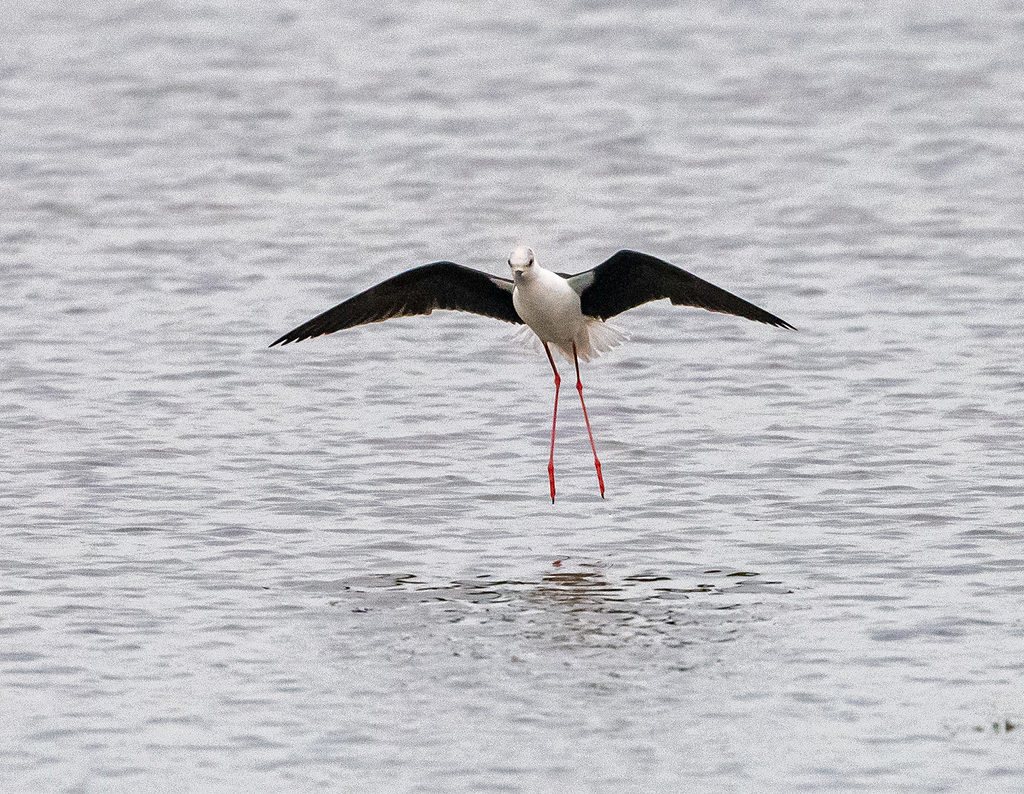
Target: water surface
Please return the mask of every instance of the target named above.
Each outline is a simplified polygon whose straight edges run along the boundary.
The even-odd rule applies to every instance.
[[[13,4],[0,37],[0,326],[7,350],[2,360],[0,780],[9,791],[801,791],[1014,791],[1020,786],[1022,705],[1021,277],[1024,14],[1018,4],[898,4],[889,10],[752,3],[719,6],[452,3],[337,5],[307,1],[239,7],[213,3]],[[608,492],[601,501],[576,396],[564,390],[556,455],[559,501],[547,500],[546,467],[552,387],[548,363],[498,322],[447,313],[372,326],[284,348],[265,347],[283,332],[359,290],[408,267],[443,258],[502,274],[509,249],[524,242],[552,269],[582,271],[624,246],[668,258],[794,323],[799,333],[655,303],[620,318],[633,339],[583,370]]]

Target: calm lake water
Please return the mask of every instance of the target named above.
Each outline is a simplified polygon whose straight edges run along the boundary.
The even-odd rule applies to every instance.
[[[1020,2],[863,4],[361,3],[106,2],[7,4],[0,34],[0,538],[0,789],[13,792],[344,791],[348,792],[1019,791],[1024,770],[1024,421],[1024,275],[1024,9]],[[267,343],[320,311],[398,271],[442,258],[505,275],[508,251],[523,242],[550,268],[575,273],[628,246],[671,260],[789,320],[799,333],[657,302],[619,318],[632,340],[582,370],[608,492],[601,501],[576,394],[563,388],[556,455],[559,501],[546,498],[552,381],[547,361],[500,322],[450,313],[400,320],[271,350]]]

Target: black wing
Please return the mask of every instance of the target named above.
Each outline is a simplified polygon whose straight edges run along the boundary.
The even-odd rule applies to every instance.
[[[430,314],[435,309],[461,310],[519,324],[523,322],[514,309],[512,298],[513,281],[449,262],[443,261],[414,268],[384,281],[304,323],[273,342],[270,346],[295,342],[364,324],[377,322],[396,317]]]
[[[779,327],[795,329],[792,325],[762,309],[672,264],[649,255],[623,249],[592,270],[572,276],[569,281],[580,293],[582,314],[603,320],[650,301],[669,298],[673,304],[692,306],[734,315]]]

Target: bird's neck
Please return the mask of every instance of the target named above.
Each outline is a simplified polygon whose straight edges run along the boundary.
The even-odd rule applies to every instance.
[[[525,271],[514,273],[514,279],[515,285],[520,286],[528,285],[543,282],[554,273],[536,264],[534,264],[531,268]]]

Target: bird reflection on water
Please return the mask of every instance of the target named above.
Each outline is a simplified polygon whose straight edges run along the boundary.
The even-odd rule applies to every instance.
[[[407,620],[471,624],[496,621],[508,622],[510,633],[519,639],[579,647],[611,647],[658,644],[667,647],[730,641],[743,623],[754,620],[762,600],[792,592],[779,582],[766,581],[756,572],[704,569],[682,578],[647,571],[618,577],[598,562],[564,560],[559,566],[532,579],[505,579],[483,574],[471,579],[442,582],[430,581],[413,574],[382,576],[346,584],[346,597],[330,602],[336,606],[347,606],[358,612],[379,613],[401,610]]]

